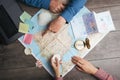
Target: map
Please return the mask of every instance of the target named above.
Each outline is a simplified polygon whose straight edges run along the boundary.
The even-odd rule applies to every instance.
[[[50,32],[46,33],[43,37],[42,34],[43,33],[39,32],[34,35],[34,39],[38,45],[41,51],[40,55],[44,57],[48,60],[49,60],[51,59],[49,58],[55,54],[60,54],[61,56],[62,57],[71,47],[72,40],[69,34],[68,33],[68,27],[70,26],[67,25],[63,26],[61,30],[57,33]]]
[[[97,33],[89,35],[86,35],[86,34],[85,28],[82,17],[84,13],[85,14],[91,12],[85,7],[83,7],[77,14],[70,23],[65,25],[61,28],[59,32],[56,33],[48,32],[46,35],[42,36],[43,30],[44,32],[47,27],[46,23],[47,24],[52,20],[57,17],[58,14],[53,14],[50,12],[46,10],[42,9],[39,11],[32,17],[31,21],[33,24],[31,25],[35,25],[32,27],[34,28],[28,31],[30,32],[28,33],[33,34],[33,40],[31,44],[26,44],[23,42],[24,34],[23,36],[19,38],[19,40],[26,48],[30,48],[32,52],[32,54],[36,59],[41,61],[43,65],[43,66],[54,78],[54,74],[55,75],[50,63],[50,58],[55,54],[60,54],[60,55],[62,59],[61,70],[61,74],[63,77],[75,66],[71,61],[71,57],[76,55],[82,57],[80,58],[84,58],[89,52],[90,51],[97,45],[99,41],[101,41],[104,37],[109,31],[105,33]],[[79,40],[84,40],[86,36],[88,38],[90,39],[90,43],[91,47],[90,49],[85,48],[79,51],[76,48],[75,50],[74,44],[76,40],[81,39]],[[44,15],[45,16],[41,18],[41,14],[46,14],[46,16]],[[77,28],[78,32],[76,33],[74,32]],[[75,38],[75,34],[76,34],[80,34],[76,36]],[[77,27],[76,29],[75,28],[74,27],[78,26]],[[41,21],[44,20],[45,22]],[[84,35],[85,33],[85,36],[82,35]],[[74,29],[73,31],[73,27]],[[79,23],[76,23],[77,22]],[[79,28],[81,29],[78,29]]]

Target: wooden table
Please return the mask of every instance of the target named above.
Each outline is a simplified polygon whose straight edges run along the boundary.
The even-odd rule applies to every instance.
[[[98,66],[102,68],[106,71],[113,75],[117,78],[120,79],[120,25],[120,0],[88,0],[87,4],[86,5],[89,9],[98,12],[109,10],[111,11],[111,13],[116,29],[116,31],[110,32],[95,48],[84,58],[88,60],[96,66]],[[24,48],[19,41],[17,41],[7,46],[4,46],[0,45],[0,80],[51,80],[53,79],[43,68],[39,69],[35,67],[35,62],[36,60],[31,56],[26,56],[24,53]],[[87,74],[77,71],[75,68],[67,74],[64,78],[64,80],[97,80],[96,78],[88,74]],[[32,15],[38,11],[38,9],[26,6],[22,4],[21,3],[22,8],[26,11]]]

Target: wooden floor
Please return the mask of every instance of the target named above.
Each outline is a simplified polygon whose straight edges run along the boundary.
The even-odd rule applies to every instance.
[[[109,10],[111,11],[111,13],[116,29],[116,31],[110,32],[95,48],[84,58],[88,60],[96,66],[98,66],[102,68],[106,71],[114,76],[119,80],[120,80],[120,25],[120,0],[88,0],[88,1],[86,6],[91,10],[93,10],[97,12]],[[44,70],[46,69],[39,69],[35,67],[35,59],[31,56],[26,56],[24,53],[24,47],[17,41],[7,46],[4,46],[0,45],[0,80],[53,80],[51,76]],[[67,74],[64,78],[64,80],[97,80],[96,78],[92,76],[78,71],[74,68],[72,71]],[[25,6],[26,5],[21,5],[23,9],[33,15],[38,9]]]

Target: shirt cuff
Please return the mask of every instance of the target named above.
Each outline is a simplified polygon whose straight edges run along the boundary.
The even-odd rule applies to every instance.
[[[96,77],[100,79],[101,80],[106,80],[109,76],[109,74],[105,72],[105,71],[100,68],[99,69],[94,75]]]
[[[50,4],[50,0],[46,0],[44,1],[45,0],[41,1],[43,2],[41,6],[41,7],[45,9],[49,9]]]
[[[65,10],[61,15],[66,21],[68,24],[70,22],[73,17],[73,14],[72,16],[70,12],[67,11],[69,10]]]
[[[55,80],[63,80],[63,78],[61,77],[56,77]]]

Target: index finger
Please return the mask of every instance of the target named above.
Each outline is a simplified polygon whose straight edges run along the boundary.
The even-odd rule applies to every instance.
[[[59,64],[58,58],[56,56],[55,58],[56,66],[60,65]]]
[[[81,58],[77,56],[74,56],[71,58],[77,62],[81,62],[79,63],[84,64],[84,60]]]
[[[74,56],[71,58],[77,61],[80,61],[81,59],[81,58],[77,56]]]

